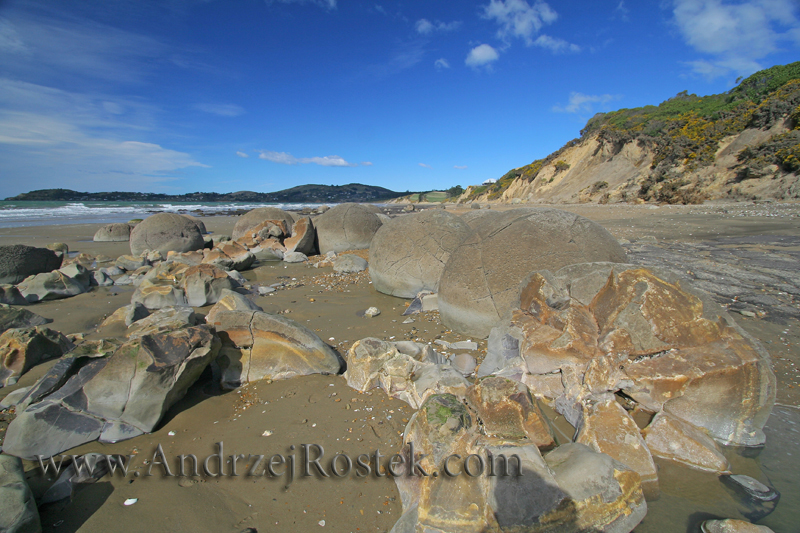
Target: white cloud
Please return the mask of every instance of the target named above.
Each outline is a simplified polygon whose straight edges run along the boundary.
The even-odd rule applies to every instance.
[[[286,152],[278,152],[262,150],[258,158],[281,164],[293,165],[300,164],[306,164],[313,163],[322,166],[345,167],[353,167],[358,164],[348,162],[339,156],[335,155],[321,157],[297,158]]]
[[[193,108],[200,111],[226,117],[235,117],[244,114],[245,110],[240,106],[232,104],[196,104]]]
[[[477,69],[484,66],[488,68],[491,68],[491,63],[499,59],[499,54],[493,47],[487,44],[482,44],[473,48],[469,53],[465,61],[466,65]]]
[[[578,92],[570,92],[569,104],[563,107],[559,106],[554,106],[552,111],[570,113],[587,112],[591,112],[593,108],[593,104],[599,104],[604,105],[621,97],[608,94],[600,95],[589,95]]]
[[[249,156],[248,154],[241,151],[237,151],[236,154],[239,157],[244,158],[248,158]]]
[[[495,21],[501,26],[497,33],[499,38],[507,42],[512,37],[522,38],[529,46],[533,44],[533,35],[539,32],[543,26],[551,24],[558,18],[558,14],[545,2],[541,0],[535,0],[532,6],[525,0],[491,0],[489,4],[484,7],[484,17]]]
[[[549,35],[542,34],[532,43],[535,45],[550,50],[554,53],[568,53],[566,52],[576,53],[581,50],[579,46],[568,42],[562,39],[548,36]]]
[[[435,61],[434,65],[437,69],[441,70],[442,69],[449,69],[450,65],[448,61],[444,58],[440,58]]]
[[[365,161],[361,163],[361,166],[373,166],[373,163],[369,161]]]
[[[457,169],[466,169],[469,168],[465,165],[454,165],[454,168]]]
[[[421,167],[431,169],[432,167],[430,165],[423,163],[421,163],[417,164]]]
[[[285,4],[305,4],[307,3],[317,5],[326,9],[331,10],[337,8],[337,0],[265,0],[265,3],[269,5],[277,1],[277,2]]]
[[[626,21],[630,20],[628,16],[630,11],[625,5],[625,0],[621,0],[615,9],[615,13],[619,13],[621,20]]]
[[[444,32],[456,30],[461,25],[461,21],[455,21],[448,23],[437,21],[433,23],[424,18],[419,20],[415,24],[415,28],[418,33],[425,35],[431,34],[435,31],[439,31]]]
[[[783,41],[798,41],[797,37],[800,33],[800,22],[797,17],[798,3],[794,0],[746,0],[733,3],[723,0],[674,0],[674,21],[687,44],[699,52],[711,58],[689,62],[695,72],[712,78],[732,72],[742,75],[747,75],[761,68],[760,60],[779,50]]]

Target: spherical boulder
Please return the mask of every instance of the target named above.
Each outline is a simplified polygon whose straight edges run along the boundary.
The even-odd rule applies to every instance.
[[[588,262],[625,262],[625,252],[614,237],[600,225],[582,216],[551,208],[522,208],[508,211],[497,216],[489,218],[471,233],[452,254],[443,271],[439,287],[439,311],[444,324],[455,331],[477,337],[487,337],[491,329],[509,316],[519,297],[520,285],[535,270],[549,270],[554,272],[567,265]]]
[[[352,250],[369,248],[372,239],[378,229],[382,225],[382,221],[375,212],[376,207],[352,203],[346,203],[337,205],[318,217],[314,221],[317,236],[317,248],[322,255],[330,251],[338,252]]]
[[[165,256],[170,251],[179,253],[203,249],[204,243],[203,237],[194,222],[183,216],[172,213],[159,213],[149,217],[134,227],[130,235],[130,248],[133,255],[139,255],[145,250],[157,250]]]
[[[202,220],[194,216],[187,214],[180,214],[193,222],[197,227],[200,233],[204,235],[208,233],[204,224]]]
[[[62,261],[62,256],[49,249],[17,244],[0,246],[0,284],[15,284],[32,275],[48,272],[60,268]]]
[[[251,210],[239,218],[235,225],[231,236],[232,240],[238,240],[246,235],[248,230],[255,227],[264,222],[270,220],[283,221],[289,234],[293,226],[294,220],[289,213],[279,208],[273,207],[262,207]]]
[[[133,225],[126,223],[111,223],[104,226],[97,230],[93,238],[93,241],[98,242],[122,242],[129,241],[131,232]]]
[[[422,290],[437,292],[439,288],[439,280],[446,263],[453,252],[470,233],[470,228],[459,216],[437,209],[430,209],[392,219],[379,228],[374,237],[370,246],[370,277],[376,290],[383,293],[404,298],[414,298]]]

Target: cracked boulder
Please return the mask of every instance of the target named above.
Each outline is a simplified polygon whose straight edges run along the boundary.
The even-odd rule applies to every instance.
[[[301,217],[293,223],[291,236],[287,236],[283,242],[287,252],[292,252],[296,251],[310,256],[314,251],[314,247],[316,232],[314,225],[309,217]]]
[[[54,321],[41,316],[26,309],[20,309],[4,304],[0,304],[0,333],[12,328],[26,328],[44,325]]]
[[[239,217],[235,225],[230,238],[235,241],[239,240],[245,237],[252,239],[252,233],[258,233],[270,225],[264,223],[268,221],[274,221],[272,225],[281,229],[281,237],[286,234],[290,233],[293,225],[293,219],[289,213],[279,208],[273,207],[262,207],[254,209]],[[270,234],[270,229],[266,229],[266,233]],[[254,230],[258,225],[262,226]]]
[[[387,395],[404,401],[417,410],[429,396],[442,393],[454,394],[462,398],[466,395],[468,383],[463,376],[448,364],[437,364],[431,361],[438,359],[426,350],[408,346],[406,342],[394,343],[374,338],[366,338],[353,343],[347,354],[347,369],[344,375],[349,386],[363,392],[379,387],[385,391]]]
[[[135,256],[146,250],[156,250],[166,256],[169,251],[180,252],[187,252],[195,250],[201,250],[204,246],[204,241],[201,232],[193,221],[181,215],[172,213],[158,213],[148,217],[134,227],[130,235],[130,245],[131,253]]]
[[[50,272],[61,267],[62,263],[62,257],[51,250],[19,244],[0,246],[0,284],[15,284],[33,275]]]
[[[593,261],[624,262],[625,252],[614,237],[600,225],[584,217],[556,209],[543,207],[514,209],[488,219],[485,224],[470,233],[451,255],[444,268],[439,284],[439,309],[442,321],[447,327],[462,334],[486,338],[493,327],[507,320],[518,302],[520,285],[533,271],[545,269],[554,271],[571,264]]]
[[[228,389],[234,389],[246,383],[264,379],[284,379],[300,375],[319,374],[336,374],[340,372],[343,364],[339,355],[311,330],[287,318],[258,311],[236,311],[218,311],[210,325],[214,327],[223,342],[218,361],[222,372],[221,387]]]
[[[132,304],[140,304],[150,310],[159,309],[166,307],[183,306],[188,305],[184,291],[180,288],[169,283],[155,283],[147,279],[143,279],[131,297]]]
[[[25,478],[25,474],[23,465],[19,458],[8,455],[0,455],[0,531],[12,533],[38,533],[42,530],[36,502],[33,494]]]
[[[139,338],[145,335],[151,335],[173,331],[197,325],[201,322],[199,318],[191,307],[180,306],[182,307],[168,307],[162,308],[142,318],[131,323],[126,331],[125,336],[131,340]]]
[[[28,302],[14,285],[0,285],[0,304],[13,305],[28,305]]]
[[[84,293],[86,289],[83,284],[59,271],[53,271],[46,273],[39,274],[27,278],[21,283],[17,287],[24,298],[30,303],[35,303],[41,301],[60,299],[74,296]]]
[[[230,277],[225,270],[218,268],[211,264],[202,264],[197,266],[189,267],[185,272],[180,285],[185,294],[188,305],[194,307],[201,307],[215,303],[220,299],[222,291],[236,288],[240,285]]]
[[[33,459],[38,455],[49,457],[89,441],[115,442],[151,432],[161,419],[169,407],[184,396],[187,390],[198,378],[206,367],[217,355],[220,345],[219,340],[207,326],[196,326],[172,332],[146,336],[125,343],[109,357],[92,358],[84,365],[72,365],[58,381],[63,383],[54,391],[21,411],[8,426],[2,452],[27,459]]]
[[[314,223],[316,230],[316,247],[322,255],[330,251],[337,252],[369,248],[373,237],[383,223],[372,207],[360,204],[350,203],[338,204],[315,219]]]
[[[351,273],[362,272],[368,268],[368,262],[364,259],[354,254],[340,254],[333,262],[333,268],[334,272],[345,273]]]
[[[225,289],[221,291],[219,300],[209,311],[204,320],[211,325],[216,319],[219,313],[225,311],[263,311],[263,309],[247,297],[232,290]]]
[[[0,388],[16,383],[19,377],[36,365],[42,362],[59,357],[73,348],[72,342],[59,332],[42,327],[6,330],[0,337]]]
[[[226,271],[231,270],[241,271],[250,268],[257,258],[244,246],[234,241],[227,241],[216,246],[216,247],[204,254],[203,263],[211,264]]]
[[[656,415],[644,432],[646,446],[655,457],[674,461],[699,470],[721,473],[727,473],[730,468],[728,461],[715,441],[710,437],[706,431],[665,412],[661,412]]]
[[[379,228],[370,245],[370,277],[376,290],[383,293],[404,298],[415,298],[420,291],[438,292],[440,277],[450,256],[470,233],[470,228],[460,217],[439,209],[429,209],[421,212],[392,219]]]

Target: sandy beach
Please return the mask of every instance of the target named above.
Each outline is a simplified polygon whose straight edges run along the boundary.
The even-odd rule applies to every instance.
[[[219,391],[208,371],[168,413],[153,433],[114,444],[88,443],[69,452],[75,455],[88,452],[132,454],[132,476],[115,475],[83,488],[70,503],[40,508],[43,531],[249,531],[389,531],[403,511],[398,492],[390,477],[343,478],[299,475],[287,483],[286,477],[228,475],[221,477],[169,477],[159,465],[146,475],[159,444],[174,471],[176,455],[193,454],[202,459],[217,452],[217,443],[224,443],[224,454],[299,454],[301,443],[319,443],[328,459],[338,453],[391,455],[401,447],[402,432],[414,411],[404,402],[390,398],[378,389],[362,394],[348,387],[342,376],[308,376],[279,381],[250,383],[234,391]],[[726,265],[723,254],[737,254],[746,269],[755,256],[768,258],[776,264],[800,266],[800,204],[742,203],[693,206],[602,205],[558,206],[600,223],[625,245],[631,262],[698,256]],[[442,324],[436,311],[417,314],[409,324],[402,315],[409,301],[376,292],[367,273],[335,275],[330,267],[263,262],[242,273],[247,280],[265,285],[283,282],[284,287],[266,296],[254,296],[254,302],[268,312],[280,313],[308,327],[343,356],[354,341],[367,337],[424,342],[477,340],[479,364],[486,352],[486,341],[453,333]],[[728,449],[726,455],[738,473],[768,479],[783,495],[777,510],[761,522],[779,531],[796,531],[800,507],[798,433],[800,409],[800,297],[766,284],[755,291],[761,299],[729,298],[729,309],[739,325],[764,344],[771,356],[777,380],[776,411],[767,426],[767,447],[758,458],[745,458]],[[738,512],[713,474],[703,474],[658,459],[662,497],[648,504],[648,514],[635,532],[686,531],[707,516],[735,516]],[[47,326],[66,334],[81,334],[88,340],[109,336],[97,326],[115,310],[130,303],[133,286],[100,287],[71,298],[38,303],[27,308],[54,321]],[[130,252],[127,242],[92,242],[92,237],[101,224],[0,228],[0,245],[19,243],[42,247],[55,242],[65,242],[71,251],[114,258]],[[202,218],[211,235],[230,235],[237,217],[219,216]],[[21,377],[16,385],[0,389],[0,396],[34,383],[53,365],[53,361],[39,365]],[[35,492],[47,486],[37,464],[26,462],[27,477]],[[8,411],[0,414],[0,438],[14,414]],[[372,305],[382,311],[376,318],[365,318],[363,312]],[[469,210],[448,206],[448,210],[461,215]],[[127,499],[137,499],[135,505],[123,506]],[[205,315],[210,306],[196,310]],[[212,472],[220,467],[212,460]]]

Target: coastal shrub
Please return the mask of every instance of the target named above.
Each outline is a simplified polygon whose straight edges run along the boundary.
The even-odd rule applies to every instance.
[[[594,194],[600,191],[600,190],[608,188],[608,183],[605,181],[596,181],[592,186],[591,190],[591,194]]]
[[[558,160],[555,164],[555,172],[558,173],[568,170],[570,166],[567,162],[562,160]]]

